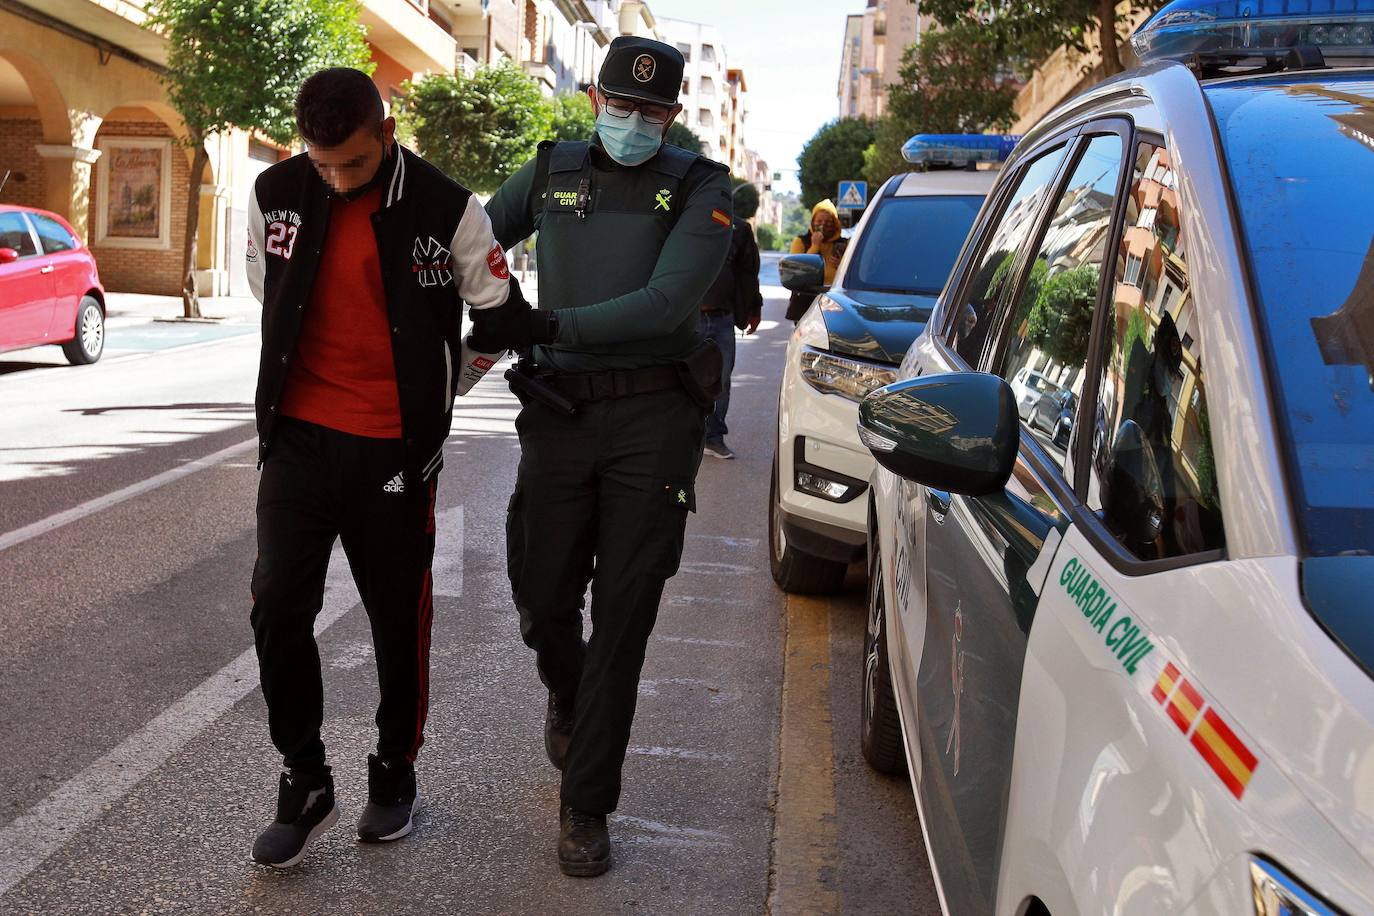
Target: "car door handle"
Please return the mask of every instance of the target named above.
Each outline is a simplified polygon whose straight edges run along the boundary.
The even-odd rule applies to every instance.
[[[932,516],[936,524],[943,525],[950,506],[950,495],[945,492],[931,489],[927,489],[927,502]]]
[[[50,274],[56,269],[52,264],[42,267],[39,274]]]

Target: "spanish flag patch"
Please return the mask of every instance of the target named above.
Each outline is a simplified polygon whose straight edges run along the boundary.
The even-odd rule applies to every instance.
[[[711,213],[711,219],[727,227],[731,225],[731,220],[728,214],[719,209],[713,209]]]
[[[1259,763],[1258,758],[1173,663],[1168,663],[1151,692],[1155,701],[1164,707],[1168,716],[1188,738],[1191,744],[1235,798],[1241,799]]]

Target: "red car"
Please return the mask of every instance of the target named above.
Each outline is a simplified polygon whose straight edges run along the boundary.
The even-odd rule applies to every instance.
[[[0,352],[59,343],[70,363],[77,365],[94,363],[102,354],[105,335],[105,297],[93,256],[62,217],[47,211],[11,205],[0,205]]]

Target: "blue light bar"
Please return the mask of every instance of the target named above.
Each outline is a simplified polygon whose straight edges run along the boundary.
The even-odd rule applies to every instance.
[[[916,134],[902,145],[902,157],[909,163],[928,166],[939,165],[960,167],[978,163],[1000,163],[1006,161],[1021,137],[1016,135],[950,134]]]
[[[1190,59],[1194,54],[1237,58],[1272,56],[1293,48],[1316,47],[1328,63],[1343,57],[1365,63],[1374,55],[1374,0],[1174,0],[1151,16],[1132,36],[1132,47],[1142,62],[1166,59]]]

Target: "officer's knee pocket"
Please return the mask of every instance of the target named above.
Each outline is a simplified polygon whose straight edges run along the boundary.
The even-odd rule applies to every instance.
[[[684,545],[686,525],[688,514],[696,511],[694,484],[690,481],[668,481],[663,482],[659,510],[655,513],[656,527],[651,540],[654,546],[652,564],[654,574],[665,579],[670,578],[678,572]]]

